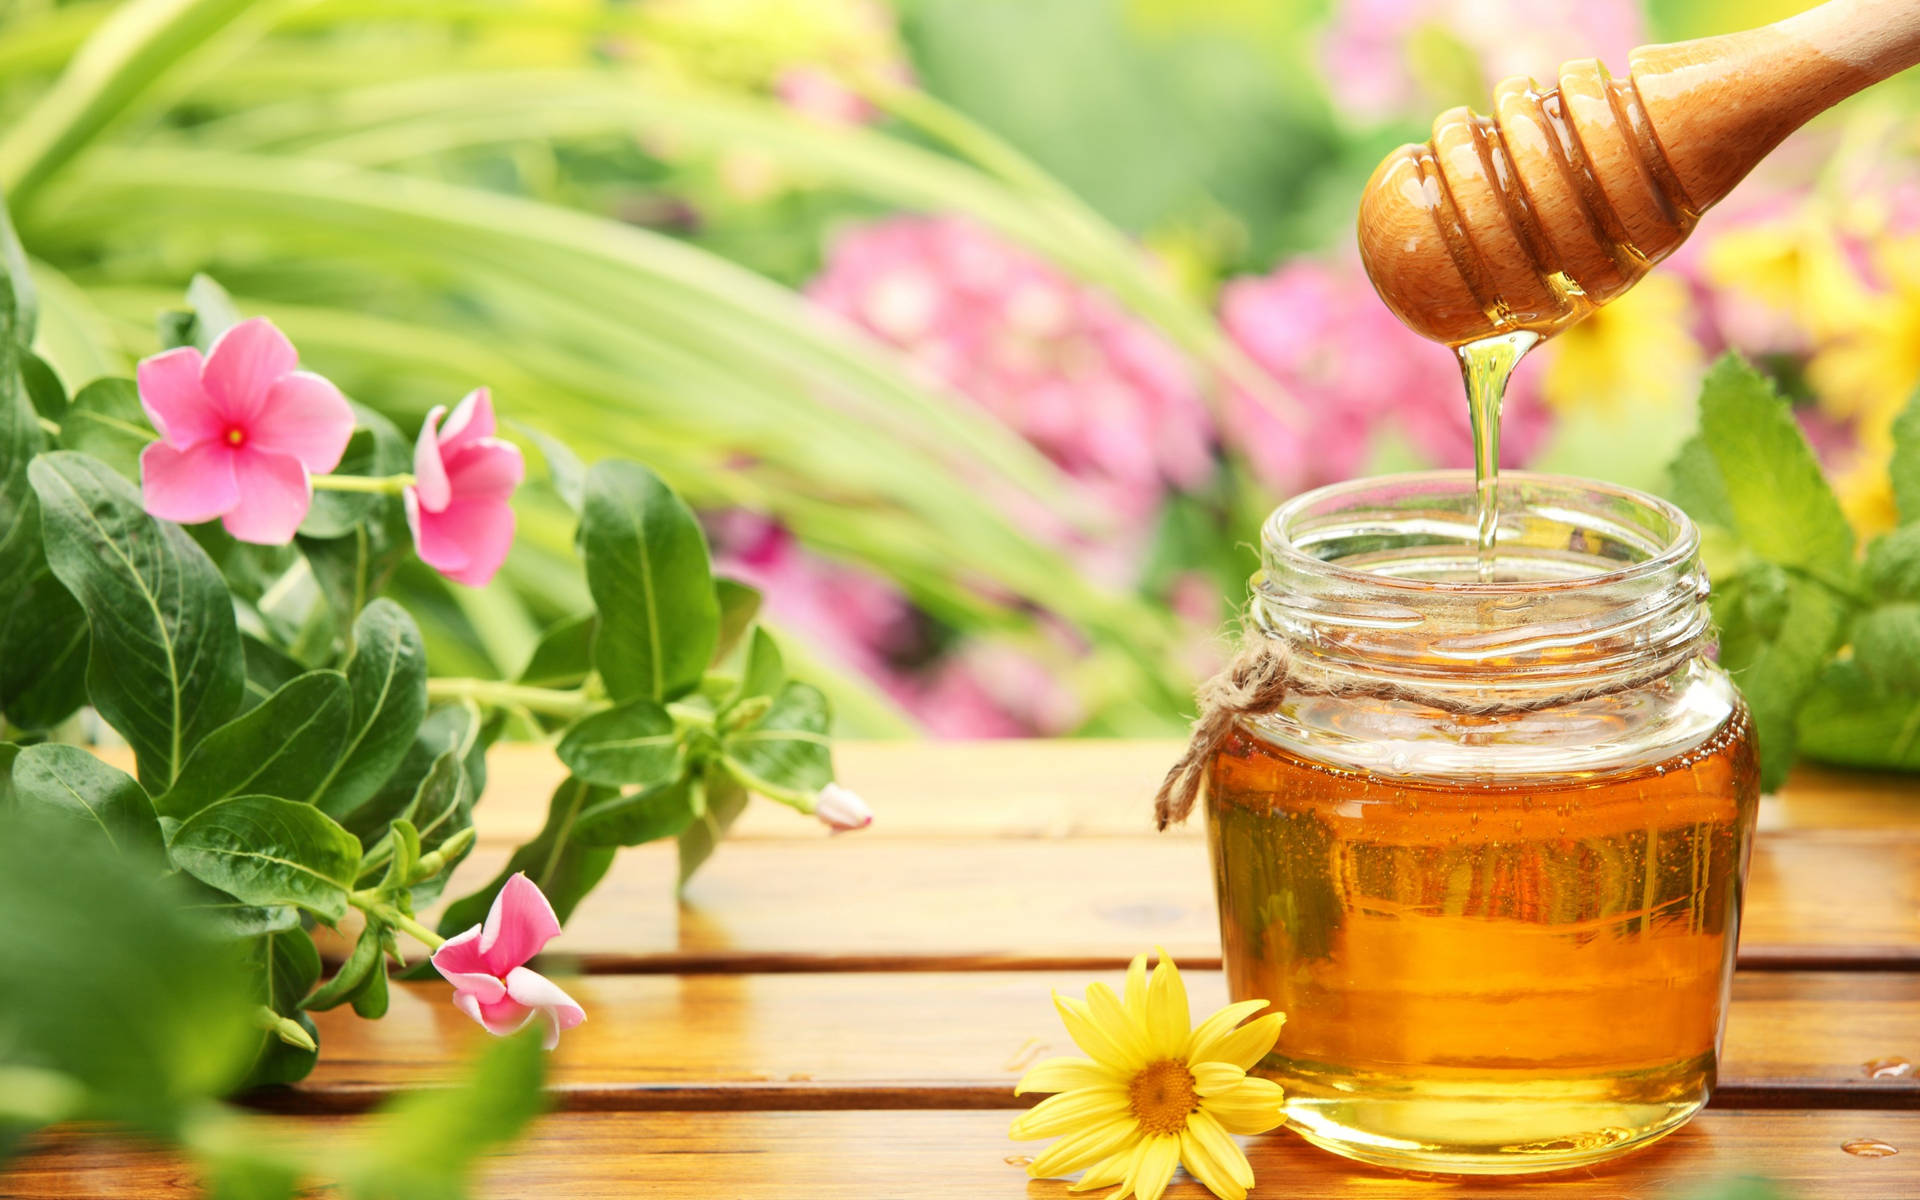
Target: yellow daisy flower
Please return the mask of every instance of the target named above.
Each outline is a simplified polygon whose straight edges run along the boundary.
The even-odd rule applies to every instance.
[[[1141,1200],[1159,1200],[1180,1164],[1222,1200],[1243,1200],[1254,1179],[1248,1160],[1230,1134],[1258,1135],[1285,1122],[1280,1084],[1246,1074],[1276,1043],[1285,1015],[1274,1012],[1241,1026],[1240,1021],[1268,1006],[1262,999],[1231,1004],[1192,1028],[1184,985],[1173,962],[1162,952],[1149,981],[1145,954],[1135,958],[1128,969],[1124,1001],[1103,983],[1089,985],[1084,1002],[1056,994],[1053,1000],[1071,1037],[1092,1059],[1056,1058],[1037,1063],[1018,1083],[1015,1092],[1057,1092],[1015,1120],[1010,1132],[1016,1141],[1060,1137],[1031,1162],[1028,1173],[1037,1179],[1085,1171],[1073,1192],[1120,1184],[1107,1200],[1134,1194]]]

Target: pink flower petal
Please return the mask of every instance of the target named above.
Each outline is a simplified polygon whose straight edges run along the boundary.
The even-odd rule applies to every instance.
[[[536,1011],[507,998],[487,1003],[470,992],[460,992],[454,996],[454,1005],[496,1036],[507,1036],[524,1027],[535,1015]]]
[[[524,967],[515,967],[506,977],[507,994],[511,1000],[541,1012],[548,1020],[548,1030],[544,1044],[547,1050],[556,1048],[561,1030],[577,1027],[586,1020],[584,1009],[561,989],[543,976]]]
[[[479,440],[492,438],[496,431],[495,415],[491,402],[489,389],[481,387],[463,397],[439,431],[442,457],[450,458],[463,448]]]
[[[235,450],[222,439],[200,443],[184,451],[158,440],[143,449],[140,457],[144,507],[153,516],[186,524],[201,523],[230,511],[240,499],[240,489],[235,475]]]
[[[346,399],[330,381],[309,372],[294,371],[275,382],[246,430],[246,443],[249,448],[292,457],[316,475],[330,472],[338,465],[354,429],[355,419]]]
[[[436,406],[430,410],[424,421],[417,439],[414,460],[415,489],[421,506],[424,510],[437,513],[445,508],[453,497],[444,464],[444,452],[439,441],[437,428],[446,411],[445,406]]]
[[[524,873],[514,873],[497,895],[486,919],[479,943],[480,953],[493,974],[503,977],[532,958],[547,942],[561,931],[561,926],[544,894]]]
[[[476,925],[464,932],[448,939],[433,953],[430,962],[461,994],[473,994],[480,1002],[493,1003],[506,996],[506,985],[488,969],[479,948],[482,926]]]
[[[477,587],[488,583],[502,564],[511,547],[515,525],[514,511],[504,500],[454,500],[442,513],[422,510],[410,489],[407,495],[407,513],[420,559],[456,582]]]
[[[232,425],[207,396],[201,385],[202,357],[194,347],[181,347],[141,360],[137,367],[138,394],[143,408],[154,427],[170,446],[183,450],[201,442],[224,437]]]
[[[240,495],[239,503],[224,515],[223,522],[228,532],[238,540],[262,545],[283,545],[291,542],[311,504],[312,486],[306,469],[296,459],[247,447],[233,454],[234,472]]]
[[[297,352],[283,334],[267,318],[257,317],[242,322],[225,331],[212,346],[202,373],[202,387],[226,415],[246,425],[263,405],[273,384],[297,367]]]
[[[468,442],[456,453],[446,454],[444,460],[452,495],[461,499],[508,499],[524,478],[525,470],[523,458],[517,446],[497,439],[489,438]]]

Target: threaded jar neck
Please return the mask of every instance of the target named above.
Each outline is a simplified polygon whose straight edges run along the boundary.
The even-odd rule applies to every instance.
[[[1711,645],[1707,578],[1698,558],[1698,532],[1685,514],[1669,503],[1633,489],[1573,478],[1504,471],[1501,476],[1498,550],[1491,581],[1479,579],[1474,483],[1470,471],[1439,471],[1357,480],[1304,493],[1275,510],[1262,531],[1262,571],[1254,578],[1253,618],[1263,632],[1286,643],[1299,684],[1310,690],[1412,693],[1437,706],[1460,709],[1530,707],[1636,686],[1679,669]]]

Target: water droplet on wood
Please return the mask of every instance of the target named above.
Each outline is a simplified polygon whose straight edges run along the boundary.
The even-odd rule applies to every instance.
[[[1847,1153],[1855,1156],[1873,1158],[1888,1157],[1898,1153],[1897,1148],[1882,1140],[1871,1138],[1857,1138],[1843,1143],[1841,1148]]]
[[[1914,1064],[1906,1058],[1897,1056],[1872,1059],[1863,1065],[1868,1078],[1879,1079],[1903,1078],[1913,1074]]]

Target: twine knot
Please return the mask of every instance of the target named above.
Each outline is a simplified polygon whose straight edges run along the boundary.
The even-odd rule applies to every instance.
[[[1249,634],[1231,662],[1197,690],[1199,710],[1187,748],[1165,776],[1156,796],[1155,813],[1159,830],[1188,818],[1196,801],[1207,764],[1229,734],[1237,717],[1275,711],[1287,694],[1287,656],[1281,644],[1257,633]]]

